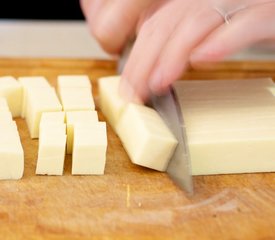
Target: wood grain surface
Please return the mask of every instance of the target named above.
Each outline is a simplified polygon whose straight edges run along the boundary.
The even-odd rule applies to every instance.
[[[108,125],[108,147],[106,169],[105,176],[71,176],[71,156],[66,156],[64,176],[35,176],[38,141],[30,139],[24,119],[17,119],[19,130],[25,153],[25,171],[22,180],[16,181],[0,181],[0,239],[200,239],[260,239],[264,240],[275,239],[275,173],[208,176],[194,176],[195,196],[189,197],[177,187],[173,183],[165,173],[161,173],[133,165],[128,158],[119,140]],[[97,92],[96,81],[97,77],[115,74],[116,70],[115,62],[75,59],[68,60],[60,59],[0,59],[0,75],[26,76],[35,75],[42,75],[47,77],[54,86],[58,74],[88,74],[93,82],[93,91],[97,101]],[[206,64],[194,66],[183,78],[195,79],[244,78],[270,76],[275,78],[275,62],[231,62],[216,64]],[[100,119],[104,121],[104,116],[100,115]]]

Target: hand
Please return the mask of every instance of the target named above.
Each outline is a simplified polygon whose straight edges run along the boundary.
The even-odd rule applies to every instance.
[[[214,61],[219,60],[230,54],[259,41],[268,39],[275,42],[275,1],[253,0],[242,1],[222,0],[202,0],[159,0],[156,4],[147,9],[140,21],[137,35],[137,39],[128,61],[122,74],[121,93],[129,100],[140,101],[145,102],[151,92],[159,94],[165,91],[174,81],[180,77],[188,65],[189,61]],[[229,16],[229,24],[225,24],[225,19],[222,12],[223,8],[228,13],[233,13]]]
[[[119,54],[130,37],[136,34],[136,26],[142,13],[151,3],[157,0],[81,0],[80,2],[84,14],[87,20],[90,30],[95,37],[99,42],[105,51],[114,54]]]

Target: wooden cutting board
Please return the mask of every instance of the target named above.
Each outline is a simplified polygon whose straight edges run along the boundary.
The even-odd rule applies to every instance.
[[[35,176],[38,140],[30,140],[25,121],[21,119],[17,119],[25,154],[25,171],[22,180],[16,181],[0,181],[0,229],[1,239],[89,239],[93,238],[112,239],[240,239],[275,239],[275,173],[208,176],[194,176],[195,193],[194,197],[189,197],[177,187],[173,183],[165,173],[161,173],[133,165],[128,158],[119,140],[108,125],[108,146],[106,172],[104,176],[71,176],[71,156],[66,156],[64,176]],[[97,92],[96,79],[101,76],[115,74],[116,64],[110,61],[47,59],[0,59],[0,75],[26,76],[35,75],[42,75],[47,77],[52,85],[56,84],[55,80],[58,74],[88,74],[93,81],[94,93],[97,102]],[[191,79],[207,79],[261,77],[267,76],[275,77],[275,62],[231,62],[233,63],[207,64],[200,66],[195,66],[182,78]],[[105,119],[100,112],[100,120]]]

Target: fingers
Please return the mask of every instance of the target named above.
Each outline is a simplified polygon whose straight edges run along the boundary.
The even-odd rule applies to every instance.
[[[147,16],[147,19],[142,26],[135,44],[130,55],[127,63],[122,74],[121,93],[126,99],[132,101],[138,99],[142,102],[146,100],[149,94],[148,81],[151,71],[155,64],[160,54],[163,47],[174,30],[182,16],[182,12],[179,8],[181,4],[179,0],[176,8],[171,1],[162,0],[159,4],[164,7],[157,10],[154,16]],[[174,18],[170,18],[172,14]]]
[[[191,13],[188,17],[181,20],[172,36],[171,36],[163,49],[153,70],[150,76],[150,86],[151,90],[155,93],[161,93],[165,91],[175,80],[181,77],[182,73],[186,68],[188,64],[190,55],[193,49],[201,42],[212,32],[224,22],[220,15],[214,12],[212,7],[207,5],[199,7],[193,4],[189,11]]]
[[[90,30],[99,42],[103,48],[107,52],[115,54],[120,52],[128,39],[135,31],[136,25],[141,11],[149,5],[153,0],[134,0],[130,1],[126,0],[82,0],[81,4],[85,15],[87,19]]]
[[[146,101],[151,90],[156,94],[160,94],[174,81],[179,77],[188,62],[189,55],[193,48],[199,43],[212,31],[218,26],[224,22],[221,16],[213,11],[210,7],[206,6],[202,7],[194,3],[190,4],[188,2],[184,5],[181,0],[176,0],[168,2],[162,6],[142,25],[135,45],[122,75],[122,85],[121,87],[122,93],[129,100],[137,99],[137,95],[142,101]],[[126,94],[135,92],[133,97]],[[129,86],[133,87],[129,92]]]
[[[231,19],[229,24],[223,25],[210,35],[205,41],[200,44],[192,56],[192,61],[216,61],[236,52],[241,49],[249,46],[260,41],[267,39],[275,39],[275,3],[269,3],[255,6],[236,13]]]

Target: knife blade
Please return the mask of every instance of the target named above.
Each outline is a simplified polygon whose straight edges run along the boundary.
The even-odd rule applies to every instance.
[[[150,99],[150,103],[154,109],[158,112],[164,121],[167,126],[175,136],[178,142],[178,144],[170,160],[166,171],[170,177],[179,187],[185,191],[190,195],[193,195],[193,186],[191,170],[191,164],[189,151],[187,141],[186,130],[179,102],[175,91],[172,86],[167,92],[167,93],[161,96],[151,95]],[[128,58],[130,54],[134,41],[132,40],[127,44],[122,53],[120,60],[119,59],[117,70],[120,75]]]

